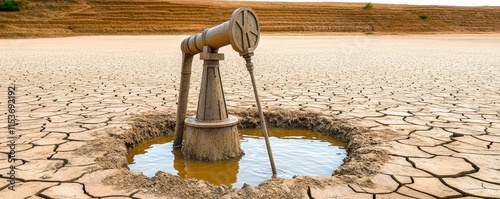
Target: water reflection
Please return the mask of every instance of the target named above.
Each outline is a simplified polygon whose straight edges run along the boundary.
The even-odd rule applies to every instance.
[[[185,159],[180,149],[172,150],[173,134],[145,141],[130,150],[127,158],[130,170],[143,172],[144,175],[152,177],[159,170],[175,174],[183,178],[194,178],[207,181],[216,185],[241,186],[244,182],[255,186],[272,176],[264,140],[261,136],[261,129],[239,129],[241,146],[245,152],[244,156],[230,160],[215,162],[205,162]],[[299,129],[269,129],[269,133],[279,177],[288,178],[297,175],[330,176],[334,170],[342,163],[342,159],[346,157],[345,144],[327,136],[311,131]]]
[[[194,178],[207,181],[213,184],[218,185],[224,184],[229,185],[234,184],[237,180],[237,176],[239,169],[239,162],[241,157],[225,161],[211,162],[206,162],[193,160],[189,160],[185,159],[180,149],[174,149],[172,152],[175,157],[173,163],[178,176],[185,179],[190,178]]]

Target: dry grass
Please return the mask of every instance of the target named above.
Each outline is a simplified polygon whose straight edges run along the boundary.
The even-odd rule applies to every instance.
[[[365,4],[321,3],[281,3],[259,2],[184,1],[174,0],[30,0],[21,7],[21,12],[16,13],[0,12],[0,38],[27,37],[50,37],[80,35],[125,34],[190,34],[198,32],[227,20],[234,9],[241,6],[252,7],[258,15],[261,22],[261,29],[264,33],[307,34],[364,33],[388,34],[449,33],[500,33],[500,12],[498,7],[464,7],[376,5],[371,9],[364,9]],[[423,13],[431,17],[426,20],[422,20],[418,17]]]

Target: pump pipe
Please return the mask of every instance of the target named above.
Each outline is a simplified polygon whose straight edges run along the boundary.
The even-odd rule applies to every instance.
[[[261,127],[266,144],[266,146],[269,158],[273,176],[273,179],[277,174],[273,156],[271,147],[270,142],[268,137],[268,133],[265,120],[261,106],[257,88],[255,79],[254,74],[254,69],[253,64],[251,60],[251,56],[253,56],[253,54],[252,49],[250,49],[242,56],[245,58],[247,70],[248,70],[250,75],[253,88],[256,102],[258,109],[259,115],[261,122]]]
[[[186,53],[183,53],[182,62],[183,63],[181,71],[181,81],[179,91],[177,109],[177,115],[176,119],[177,119],[175,130],[174,140],[173,147],[178,148],[182,147],[182,143],[184,127],[184,121],[186,117],[187,108],[189,92],[190,82],[192,63],[193,57],[194,55]]]

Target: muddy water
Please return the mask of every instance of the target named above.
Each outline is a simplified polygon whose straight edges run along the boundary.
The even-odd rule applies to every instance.
[[[185,160],[180,150],[172,150],[173,135],[164,136],[143,142],[129,151],[128,158],[129,167],[131,171],[138,171],[149,177],[154,176],[157,171],[162,171],[172,173],[184,178],[194,178],[204,180],[216,185],[224,184],[230,187],[240,187],[245,183],[255,186],[272,176],[264,139],[260,129],[240,129],[241,146],[245,153],[243,157],[225,161],[215,162],[205,162],[189,160]],[[279,177],[290,178],[294,175],[323,176],[330,176],[335,169],[342,164],[342,159],[346,157],[345,144],[327,136],[311,131],[299,129],[275,129],[269,129],[269,134],[278,174]]]

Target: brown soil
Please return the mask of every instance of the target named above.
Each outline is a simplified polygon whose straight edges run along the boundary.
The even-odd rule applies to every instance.
[[[459,7],[384,5],[375,4],[372,9],[363,9],[364,4],[324,3],[289,3],[206,1],[156,0],[26,0],[30,3],[21,6],[21,12],[16,13],[6,12],[0,12],[0,38],[33,37],[51,37],[80,35],[125,34],[153,34],[157,35],[172,34],[192,34],[228,20],[233,10],[237,7],[244,6],[252,7],[256,12],[261,22],[261,29],[264,33],[297,34],[339,34],[352,33],[375,34],[456,33],[500,33],[500,12],[498,7]],[[424,13],[430,18],[423,20],[418,17]]]
[[[300,198],[304,196],[308,186],[320,188],[329,185],[341,183],[353,183],[370,186],[371,181],[368,180],[388,158],[385,150],[379,148],[395,134],[391,132],[377,132],[358,127],[343,120],[328,116],[323,116],[317,113],[298,111],[272,110],[264,113],[269,127],[290,128],[301,128],[315,131],[330,136],[347,143],[348,157],[344,159],[344,163],[333,173],[332,177],[319,177],[297,176],[292,179],[284,179],[278,178],[265,181],[255,188],[245,184],[241,189],[230,189],[224,186],[216,186],[206,182],[192,179],[184,180],[177,176],[159,171],[154,177],[149,178],[139,173],[129,172],[127,165],[127,150],[142,141],[174,132],[175,122],[175,113],[162,113],[158,112],[134,116],[132,119],[134,122],[129,130],[110,130],[106,133],[100,133],[97,140],[79,149],[79,153],[95,156],[99,164],[93,170],[117,168],[122,170],[106,178],[105,183],[124,189],[137,189],[145,194],[150,194],[158,196],[201,198],[213,198],[217,197],[230,198]],[[239,128],[255,128],[259,125],[257,112],[253,111],[238,111],[232,110],[231,112],[240,118]]]

